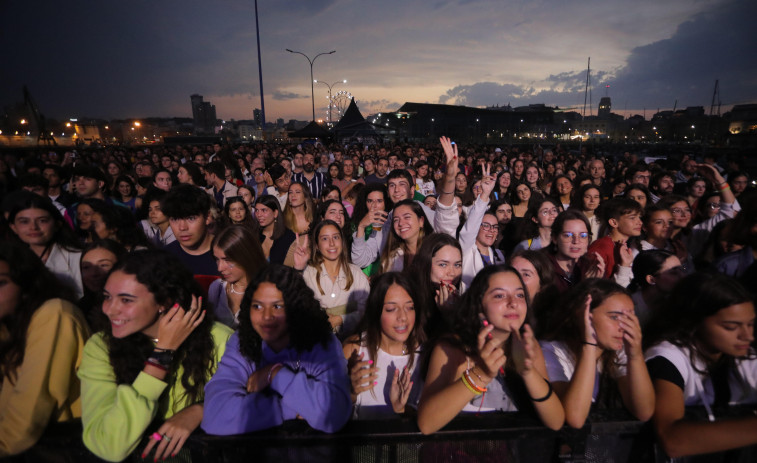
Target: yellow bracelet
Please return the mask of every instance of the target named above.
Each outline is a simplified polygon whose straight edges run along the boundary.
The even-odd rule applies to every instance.
[[[465,373],[464,372],[462,376],[461,374],[461,379],[464,385],[475,395],[479,395],[482,393],[473,388],[473,387],[468,381],[465,375]]]

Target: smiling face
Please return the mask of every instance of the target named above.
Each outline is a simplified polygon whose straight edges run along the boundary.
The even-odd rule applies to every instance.
[[[253,294],[251,299],[250,316],[252,327],[261,338],[270,348],[276,352],[280,351],[289,345],[289,336],[284,297],[280,290],[273,283],[265,282],[260,284]]]
[[[431,282],[437,284],[442,283],[456,285],[462,273],[462,256],[460,250],[450,245],[446,245],[441,248],[432,256],[431,265],[431,274],[430,276]]]
[[[337,203],[331,203],[327,208],[324,214],[324,219],[332,220],[337,223],[340,227],[344,227],[345,222],[345,218],[344,207]]]
[[[509,172],[506,172],[501,174],[498,181],[498,185],[503,189],[505,189],[509,187],[511,183],[511,177]]]
[[[482,304],[485,316],[489,323],[493,324],[496,330],[508,333],[519,329],[524,323],[527,311],[526,292],[517,274],[511,271],[494,273],[489,279],[489,285],[482,298]]]
[[[129,183],[125,181],[122,181],[118,183],[118,191],[121,196],[125,198],[130,196],[132,191],[131,187]]]
[[[529,184],[536,184],[539,178],[539,172],[537,167],[533,166],[529,166],[526,170],[526,179]]]
[[[343,248],[342,237],[340,230],[332,225],[324,225],[319,231],[316,243],[318,251],[325,260],[332,261],[336,261],[342,253]]]
[[[413,241],[417,240],[420,231],[424,224],[424,220],[422,217],[418,217],[410,206],[404,205],[395,208],[393,218],[393,227],[396,234],[404,241]]]
[[[725,354],[737,357],[744,357],[748,352],[749,347],[754,338],[755,307],[750,301],[723,308],[713,315],[705,318],[701,324],[697,334],[701,348],[705,354],[712,356],[719,356],[719,354]]]
[[[413,192],[412,188],[409,182],[403,177],[399,177],[388,180],[387,185],[389,196],[395,204],[403,200],[412,198]]]
[[[674,227],[679,228],[685,228],[691,220],[692,216],[692,211],[690,205],[685,201],[678,201],[672,205],[670,209],[672,213],[673,217],[673,223]]]
[[[141,332],[152,338],[158,338],[159,313],[167,309],[157,304],[153,295],[146,286],[138,282],[134,275],[127,274],[122,271],[115,271],[108,277],[103,292],[103,300],[102,309],[105,315],[109,318],[113,337],[121,339],[135,333]]]
[[[626,315],[634,314],[634,307],[633,302],[630,297],[619,292],[608,297],[597,307],[591,312],[592,318],[592,325],[596,332],[597,338],[597,342],[602,349],[609,350],[621,350],[623,347],[623,338],[624,332],[619,322],[624,319]]]
[[[499,223],[497,218],[493,215],[489,214],[485,214],[484,216],[476,238],[477,243],[486,247],[491,247],[494,243],[497,237],[499,230]]]
[[[401,286],[397,284],[392,284],[388,289],[384,297],[383,307],[380,321],[381,327],[382,344],[405,343],[414,327],[416,315],[414,308],[414,302],[406,290]]]
[[[95,248],[84,254],[81,259],[81,272],[83,285],[89,290],[96,293],[101,292],[105,284],[106,277],[117,261],[117,256],[105,248]]]
[[[542,228],[550,228],[554,222],[555,219],[559,213],[561,208],[558,208],[555,204],[550,201],[544,201],[540,206],[534,219],[538,226]]]
[[[521,203],[525,203],[526,202],[530,199],[531,195],[531,191],[527,185],[523,184],[517,186],[516,188],[516,192],[517,196]]]

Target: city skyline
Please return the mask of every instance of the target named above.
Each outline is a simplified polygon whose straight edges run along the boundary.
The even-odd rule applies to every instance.
[[[319,57],[314,66],[314,78],[330,83],[347,79],[333,90],[350,90],[363,114],[395,110],[405,102],[460,104],[470,106],[547,104],[582,112],[587,60],[591,56],[593,114],[606,90],[613,101],[613,112],[628,116],[646,110],[647,119],[658,110],[704,105],[708,111],[716,78],[719,82],[723,111],[733,105],[757,102],[757,64],[752,49],[757,37],[750,22],[757,12],[757,3],[744,0],[670,0],[666,2],[643,1],[628,7],[627,2],[590,0],[574,4],[552,0],[500,2],[480,0],[421,2],[352,2],[344,0],[319,0],[281,3],[259,0],[266,119],[311,120],[310,70],[306,58],[288,53],[286,47],[312,56],[335,49],[337,53]],[[260,104],[253,3],[230,0],[210,4],[188,1],[109,3],[82,5],[44,1],[29,3],[11,0],[0,5],[0,51],[6,72],[0,73],[0,107],[22,101],[21,86],[27,85],[45,116],[57,118],[86,117],[119,118],[158,116],[191,117],[190,94],[201,94],[216,107],[219,119],[250,119]],[[326,118],[327,86],[315,85],[316,118]]]

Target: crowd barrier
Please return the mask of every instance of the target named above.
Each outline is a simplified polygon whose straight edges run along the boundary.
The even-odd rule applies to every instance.
[[[650,423],[640,423],[623,411],[593,412],[583,429],[564,428],[557,432],[547,429],[531,418],[515,413],[460,417],[438,432],[431,435],[421,435],[413,419],[402,419],[383,421],[352,421],[340,433],[326,434],[312,430],[302,421],[291,421],[278,428],[239,436],[210,436],[198,431],[187,442],[185,448],[174,461],[186,462],[233,463],[345,462],[364,463],[449,462],[469,463],[510,462],[640,463],[669,461],[656,443]],[[8,460],[17,463],[47,462],[54,463],[86,463],[103,461],[88,452],[81,442],[81,422],[75,422],[57,426],[48,432],[33,449],[21,456]],[[676,459],[675,462],[698,463],[738,463],[757,462],[757,445],[728,452]],[[145,446],[140,444],[138,451],[125,461],[136,462],[152,461],[152,455],[143,461],[139,454]],[[694,417],[706,416],[702,410],[692,409],[688,413]],[[752,413],[751,410],[740,409],[729,414]]]

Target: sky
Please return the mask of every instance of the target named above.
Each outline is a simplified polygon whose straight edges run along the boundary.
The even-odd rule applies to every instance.
[[[757,103],[757,26],[757,2],[753,0],[458,0],[386,0],[373,2],[356,0],[258,0],[266,120],[311,120],[310,67],[305,57],[286,52],[286,47],[311,56],[336,49],[335,54],[320,56],[314,63],[314,78],[331,83],[347,79],[333,88],[350,92],[363,114],[396,110],[405,102],[439,103],[478,106],[544,104],[583,111],[587,58],[591,58],[593,114],[601,96],[610,95],[614,113],[651,115],[658,110],[702,105],[709,111],[715,82],[718,78],[723,111],[735,104]],[[22,100],[22,86],[26,84],[44,115],[56,118],[98,118],[191,117],[190,94],[198,93],[216,106],[217,116],[223,119],[252,119],[252,109],[260,107],[254,0],[159,0],[101,1],[1,0],[0,5],[0,109]],[[327,87],[315,84],[316,118],[326,118]]]

